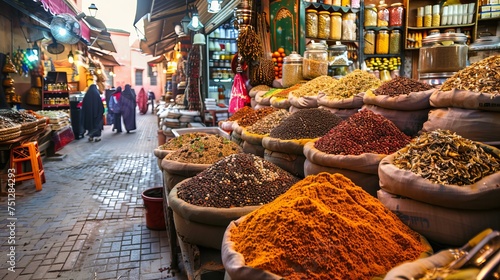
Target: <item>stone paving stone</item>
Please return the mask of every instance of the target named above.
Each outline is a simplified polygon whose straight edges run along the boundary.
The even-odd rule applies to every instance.
[[[75,251],[70,253],[62,269],[63,270],[69,270],[73,269],[73,268],[77,262],[78,258],[80,254],[80,252],[79,251]]]
[[[50,267],[49,265],[41,265],[43,266],[39,266],[33,275],[31,279],[45,279],[45,275],[48,271]]]

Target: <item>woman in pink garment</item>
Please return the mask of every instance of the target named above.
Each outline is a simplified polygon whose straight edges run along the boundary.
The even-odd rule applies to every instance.
[[[137,96],[137,102],[139,109],[140,114],[144,114],[147,113],[148,107],[148,97],[144,89],[145,88],[141,88]]]

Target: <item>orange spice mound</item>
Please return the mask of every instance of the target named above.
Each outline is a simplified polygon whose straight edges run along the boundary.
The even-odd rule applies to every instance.
[[[365,279],[384,274],[399,263],[417,259],[426,248],[422,243],[418,234],[401,222],[395,215],[376,199],[341,174],[321,173],[309,176],[294,185],[285,193],[272,202],[247,215],[231,232],[231,240],[235,242],[235,250],[243,255],[248,266],[269,271],[290,280],[297,279]]]

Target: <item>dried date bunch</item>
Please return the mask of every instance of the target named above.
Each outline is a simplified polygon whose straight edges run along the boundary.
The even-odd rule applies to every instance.
[[[240,31],[238,36],[237,43],[238,53],[244,60],[249,62],[254,61],[263,56],[263,49],[261,41],[259,37],[256,33],[253,27],[250,25]]]
[[[500,93],[500,55],[488,57],[469,66],[459,71],[451,77],[446,80],[441,87],[441,90],[446,91],[454,89],[466,90],[479,93],[488,93],[494,96]]]
[[[314,139],[324,135],[339,123],[341,122],[341,118],[333,113],[325,109],[315,108],[308,109],[302,109],[292,114],[281,122],[278,126],[271,130],[269,136],[275,138],[284,140],[301,139]]]
[[[409,143],[410,137],[406,135],[397,128],[394,123],[381,115],[369,110],[364,109],[343,121],[332,129],[315,143],[315,148],[321,151],[329,154],[350,155],[359,155],[365,153],[386,154],[390,154],[395,152]]]
[[[400,150],[394,158],[393,164],[400,169],[409,170],[414,173],[437,184],[462,186],[466,185],[470,185],[489,175],[500,171],[500,158],[496,155],[489,153],[481,146],[474,142],[448,130],[437,129],[433,131],[424,133],[418,137],[413,139],[409,144]]]
[[[189,163],[200,164],[212,164],[221,159],[229,155],[242,152],[241,148],[235,143],[219,135],[207,134],[207,135],[194,138],[186,142],[179,148],[173,152],[168,154],[165,158],[167,160]]]
[[[405,94],[407,95],[413,92],[417,92],[429,90],[433,88],[431,85],[421,82],[417,80],[405,77],[399,76],[389,81],[384,83],[374,91],[375,95],[380,95],[397,96]]]
[[[267,204],[286,191],[299,180],[299,179],[270,162],[252,154],[240,153],[225,157],[186,182],[182,183],[178,189],[178,197],[191,204],[206,207],[229,208],[234,207],[255,206]]]

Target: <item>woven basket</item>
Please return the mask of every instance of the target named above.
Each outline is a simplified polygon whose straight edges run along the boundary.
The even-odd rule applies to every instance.
[[[32,129],[37,127],[38,123],[38,121],[32,121],[34,122],[30,122],[22,123],[21,126],[21,131],[26,130]]]
[[[1,134],[0,137],[0,142],[1,142],[17,138],[18,137],[21,135],[21,131],[20,130],[18,131],[7,134]]]
[[[21,128],[21,135],[26,135],[36,132],[38,128],[39,127],[35,126],[30,128],[25,129]]]
[[[12,134],[13,133],[20,132],[21,126],[22,125],[18,124],[17,125],[10,127],[0,129],[0,137],[1,137]]]

